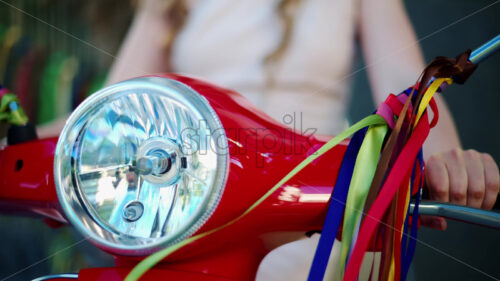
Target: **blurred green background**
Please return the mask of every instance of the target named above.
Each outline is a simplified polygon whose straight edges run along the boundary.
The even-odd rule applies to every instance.
[[[86,241],[67,248],[83,239],[69,227],[51,229],[38,219],[6,216],[0,216],[0,276],[1,280],[20,270],[24,270],[8,280],[27,280],[50,273],[75,272],[84,267],[113,265],[111,257],[103,253]],[[421,241],[418,245],[410,280],[492,280],[485,273],[500,280],[498,231],[453,222],[449,222],[448,231],[442,232],[422,228],[418,234]],[[479,9],[497,1],[473,0],[406,0],[405,4],[419,38],[426,38],[420,42],[428,62],[438,55],[453,56],[469,48],[473,49],[500,32],[500,4],[496,4],[482,11],[472,14]],[[464,148],[472,148],[492,154],[498,163],[500,156],[500,54],[483,63],[465,85],[449,87],[444,94],[455,119]],[[115,54],[130,22],[132,11],[130,3],[116,0],[96,1],[39,0],[35,1],[7,1],[50,24],[62,29],[110,53]],[[41,45],[46,57],[58,51],[66,58],[73,56],[80,62],[79,67],[85,67],[88,74],[83,80],[81,88],[72,90],[73,95],[78,90],[81,99],[104,82],[106,72],[113,59],[90,46],[16,11],[1,1],[0,6],[0,27],[6,28],[14,24],[23,25],[23,32],[31,41]],[[360,71],[351,78],[353,95],[349,113],[350,120],[358,120],[373,111],[374,107],[365,71]],[[357,70],[365,66],[359,51],[352,69]],[[58,109],[53,117],[64,114],[64,109]],[[14,87],[13,82],[1,81],[8,87]],[[34,120],[40,121],[37,113],[31,113]],[[10,74],[8,66],[3,72]]]

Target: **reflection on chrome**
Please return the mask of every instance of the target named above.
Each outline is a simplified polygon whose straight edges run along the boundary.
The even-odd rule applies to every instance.
[[[62,274],[56,274],[44,276],[37,278],[36,278],[31,281],[41,281],[57,279],[78,279],[78,274],[76,273],[64,273]]]

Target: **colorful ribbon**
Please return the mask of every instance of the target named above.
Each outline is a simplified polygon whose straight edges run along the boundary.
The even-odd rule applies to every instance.
[[[327,265],[342,218],[344,210],[350,182],[356,160],[357,155],[362,143],[367,130],[366,128],[355,133],[351,140],[345,153],[330,200],[329,206],[316,251],[308,278],[309,281],[316,280],[323,280]]]
[[[347,255],[353,239],[355,229],[360,220],[363,209],[376,169],[384,139],[388,130],[388,126],[382,125],[369,128],[359,152],[353,172],[346,203],[342,235],[341,254],[339,272],[342,278],[344,267],[346,263]]]
[[[344,280],[350,280],[355,281],[358,275],[364,254],[367,250],[370,241],[387,208],[394,197],[398,189],[407,175],[409,170],[414,162],[416,155],[421,148],[429,132],[429,125],[426,113],[424,113],[421,122],[419,122],[410,138],[395,162],[394,167],[399,167],[396,169],[392,169],[389,174],[384,184],[371,209],[369,210],[361,227],[357,243],[355,244],[353,252],[345,273]]]

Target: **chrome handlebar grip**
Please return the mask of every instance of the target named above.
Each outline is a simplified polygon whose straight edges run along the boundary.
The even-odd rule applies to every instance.
[[[496,229],[500,229],[500,213],[492,211],[488,211],[480,209],[458,205],[424,200],[419,203],[419,215],[429,215],[442,217],[463,222]],[[415,206],[415,202],[411,202],[409,211],[412,212]]]

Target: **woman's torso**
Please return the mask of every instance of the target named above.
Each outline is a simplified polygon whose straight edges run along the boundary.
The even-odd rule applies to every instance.
[[[272,64],[271,74],[273,83],[269,84],[269,73],[263,60],[279,46],[283,33],[284,25],[277,12],[278,0],[199,0],[192,5],[186,23],[174,43],[172,51],[172,69],[177,72],[200,76],[212,82],[238,91],[271,116],[282,122],[285,115],[295,116],[297,124],[302,124],[302,131],[312,127],[324,134],[336,134],[345,127],[345,115],[349,80],[348,74],[353,53],[357,1],[347,0],[300,0],[294,17],[291,39],[283,54],[276,63]]]

